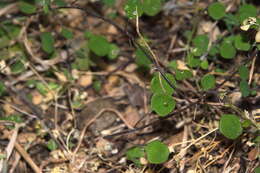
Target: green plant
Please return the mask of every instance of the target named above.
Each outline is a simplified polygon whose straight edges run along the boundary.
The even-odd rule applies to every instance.
[[[145,157],[148,161],[149,163],[154,164],[159,164],[163,163],[168,160],[169,154],[170,153],[168,147],[164,144],[158,140],[155,140],[151,142],[142,147],[134,147],[128,150],[126,154],[127,155],[127,159],[133,161],[136,165],[140,166],[141,165],[140,158],[141,158]]]
[[[224,114],[223,116],[222,114],[219,124],[219,128],[221,133],[226,137],[230,139],[235,139],[241,135],[243,130],[241,124],[240,120],[236,115],[230,114]]]

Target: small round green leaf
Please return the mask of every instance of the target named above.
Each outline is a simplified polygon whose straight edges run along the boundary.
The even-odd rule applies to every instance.
[[[171,95],[173,94],[174,90],[162,76],[158,73],[156,73],[151,82],[151,91],[154,93],[162,93],[166,94]],[[172,75],[168,73],[165,74],[166,77],[172,85],[176,87],[177,84],[173,76],[174,75]]]
[[[138,165],[142,164],[140,162],[140,158],[143,157],[144,157],[145,153],[144,154],[144,149],[140,147],[132,147],[134,148],[130,148],[126,153],[126,156],[128,160],[130,160],[136,164]]]
[[[245,37],[240,34],[236,36],[234,42],[235,47],[239,50],[244,51],[248,51],[251,47],[251,46],[248,42]]]
[[[51,53],[54,51],[54,45],[55,41],[51,33],[49,32],[46,32],[42,33],[40,37],[41,39],[41,44],[42,48],[45,52],[50,54]]]
[[[128,0],[125,5],[124,8],[126,15],[129,19],[135,19],[137,15],[139,18],[143,13],[143,8],[140,0]]]
[[[97,35],[93,35],[92,37],[91,35],[89,42],[89,46],[90,50],[94,52],[96,55],[101,56],[105,56],[109,54],[110,49],[110,45],[106,39],[102,36]]]
[[[186,58],[187,63],[189,67],[193,68],[198,67],[200,66],[201,60],[198,58],[196,58],[192,55],[194,54],[188,54]]]
[[[215,82],[216,84],[215,77],[213,75],[209,74],[208,75],[204,75],[201,80],[200,83],[201,81],[201,85],[203,89],[203,90],[207,90],[211,89],[215,87]]]
[[[192,41],[192,42],[195,47],[192,52],[195,56],[200,56],[207,51],[209,42],[209,39],[207,35],[197,35]]]
[[[254,173],[260,173],[260,167],[259,165],[256,169],[255,167]]]
[[[225,41],[223,41],[220,46],[220,54],[223,58],[227,59],[231,59],[235,57],[236,53],[236,50],[232,44],[232,43]]]
[[[174,99],[169,95],[163,94],[157,94],[157,93],[153,95],[151,101],[151,106],[152,110],[154,110],[158,115],[163,117],[164,116],[165,116],[174,110],[176,103]]]
[[[209,16],[213,18],[214,20],[218,20],[224,17],[225,15],[225,7],[222,3],[216,2],[214,3],[212,3],[208,8],[208,10]]]
[[[236,115],[230,114],[225,114],[223,115],[222,115],[219,123],[219,127],[220,131],[223,135],[229,139],[233,139],[233,140],[240,136],[242,134],[242,130],[243,130],[241,125],[240,120]]]
[[[144,13],[148,15],[149,16],[154,16],[160,12],[162,4],[161,5],[161,0],[144,0],[143,3],[143,7]]]
[[[47,148],[51,151],[56,150],[58,147],[56,143],[52,138],[51,140],[49,140],[47,144]]]
[[[158,140],[156,140],[149,143],[145,146],[145,149],[147,156],[148,161],[153,164],[160,164],[166,162],[168,160],[169,154],[170,153],[168,147],[164,144]]]
[[[207,60],[203,60],[200,64],[200,67],[205,70],[209,68],[208,67],[209,65]]]
[[[249,77],[249,70],[248,69],[245,65],[241,65],[239,68],[239,75],[242,80],[247,80]]]
[[[242,5],[241,5],[238,12],[239,16],[240,23],[241,22],[242,22],[249,17],[256,17],[257,15],[257,10],[255,6],[250,4],[244,4]]]
[[[120,51],[119,47],[118,46],[114,44],[110,44],[109,46],[110,50],[109,48],[108,58],[112,60],[117,58]]]
[[[36,12],[36,6],[26,2],[22,1],[20,2],[19,3],[19,7],[20,11],[26,14],[31,14]]]

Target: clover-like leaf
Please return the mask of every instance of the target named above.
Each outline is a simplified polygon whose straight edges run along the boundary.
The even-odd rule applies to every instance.
[[[161,5],[161,0],[144,0],[143,3],[143,7],[144,13],[148,15],[149,16],[154,16],[160,12],[162,4]]]
[[[101,56],[105,56],[109,54],[110,49],[110,45],[108,41],[107,41],[105,37],[98,35],[92,35],[90,38],[88,45],[89,45],[90,50],[94,52],[96,55]]]
[[[244,35],[238,34],[235,38],[234,43],[235,46],[238,50],[247,51],[251,48],[250,42],[249,44],[248,40],[246,40],[246,37],[242,36]]]
[[[129,19],[135,19],[137,15],[139,18],[143,13],[143,8],[142,4],[140,0],[128,0],[125,5],[124,8],[126,15]]]
[[[223,58],[227,59],[231,59],[235,57],[236,53],[236,50],[232,44],[232,43],[225,41],[223,41],[220,46],[220,54]]]
[[[159,94],[157,93],[153,95],[151,101],[151,106],[152,110],[154,110],[158,115],[163,117],[164,116],[165,116],[174,110],[176,103],[174,99],[173,100],[172,96],[164,94]]]
[[[115,44],[110,44],[110,50],[109,48],[108,58],[112,60],[117,58],[120,51],[119,47]]]
[[[126,153],[126,156],[128,160],[130,160],[135,163],[135,164],[139,166],[140,164],[141,166],[140,159],[140,158],[145,156],[145,153],[143,148],[141,147],[132,147],[134,148],[130,148]]]
[[[61,34],[64,38],[68,39],[72,39],[73,37],[73,32],[70,30],[66,28],[62,28]]]
[[[151,82],[151,89],[153,93],[162,93],[170,95],[173,94],[174,90],[162,76],[158,73],[156,73]],[[177,84],[174,78],[170,73],[166,73],[165,76],[172,85],[176,87]]]
[[[233,139],[233,140],[240,136],[242,133],[242,129],[243,131],[239,117],[235,116],[237,115],[229,114],[225,114],[223,115],[222,115],[219,123],[219,127],[220,131],[223,135],[229,139]]]
[[[249,17],[256,17],[257,15],[257,10],[255,6],[250,4],[244,4],[240,6],[238,13],[240,22],[242,22]]]
[[[166,162],[168,160],[169,154],[170,153],[168,148],[167,145],[166,145],[158,140],[156,140],[149,143],[145,146],[145,150],[147,155],[147,159],[150,163],[155,164],[160,164]]]
[[[193,44],[195,47],[192,52],[195,56],[200,56],[207,51],[209,42],[209,39],[207,35],[199,35],[197,36],[192,40]]]
[[[208,75],[204,75],[201,80],[200,83],[201,81],[201,85],[203,89],[203,90],[207,90],[211,89],[215,87],[215,82],[216,84],[215,77],[213,75],[209,74]]]
[[[214,2],[216,3],[212,3],[208,8],[208,12],[210,17],[211,17],[215,20],[218,20],[224,17],[225,15],[225,7],[222,3],[218,2]]]
[[[135,52],[136,59],[135,60],[137,65],[143,67],[149,67],[151,63],[150,59],[147,57],[143,51],[144,50],[142,50],[138,48]]]

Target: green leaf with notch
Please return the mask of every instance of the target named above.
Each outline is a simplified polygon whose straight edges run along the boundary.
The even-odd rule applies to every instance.
[[[251,46],[247,39],[244,35],[238,34],[235,38],[234,43],[235,47],[239,50],[244,51],[248,51],[251,47]]]
[[[220,131],[223,135],[229,139],[233,139],[233,140],[237,138],[242,134],[242,129],[243,131],[239,117],[235,116],[237,115],[229,114],[223,114],[221,117],[219,124],[219,127]]]
[[[130,148],[126,153],[126,156],[128,160],[130,160],[136,164],[138,166],[140,166],[141,165],[140,160],[140,158],[145,156],[145,153],[143,148],[141,147],[132,147],[134,148]]]
[[[203,89],[204,90],[208,90],[214,88],[215,86],[216,81],[214,76],[210,74],[206,75],[204,75],[201,80],[200,82]]]
[[[167,145],[166,145],[158,140],[156,140],[149,143],[145,146],[145,150],[147,155],[147,159],[150,163],[155,164],[159,164],[163,163],[167,161],[169,157],[169,153],[170,153],[168,148]]]
[[[226,59],[230,59],[234,58],[236,54],[236,50],[232,44],[232,43],[227,41],[223,41],[220,46],[220,53],[221,57],[225,58]]]
[[[152,110],[154,110],[158,115],[163,117],[164,116],[165,116],[174,110],[176,103],[174,99],[173,100],[172,96],[165,94],[161,94],[155,93],[152,97],[151,102],[151,106]]]
[[[255,6],[250,4],[244,4],[240,6],[238,13],[240,22],[242,22],[249,17],[256,17],[257,15],[257,10]]]
[[[166,94],[171,95],[173,94],[174,90],[162,76],[158,73],[156,73],[151,82],[151,91],[154,93],[162,93]],[[176,87],[177,85],[177,84],[174,78],[170,73],[166,73],[165,75],[169,82],[171,82],[172,85]]]
[[[192,41],[192,42],[195,47],[192,51],[193,55],[198,56],[204,55],[202,54],[206,52],[207,52],[209,41],[209,39],[207,35],[197,35]]]
[[[143,13],[143,8],[142,4],[140,0],[128,0],[125,5],[124,8],[126,15],[129,19],[135,19],[137,15],[139,18]]]
[[[225,12],[225,7],[222,3],[218,2],[214,2],[216,3],[212,3],[208,8],[208,12],[210,17],[211,17],[215,20],[219,20],[224,17],[226,13]]]

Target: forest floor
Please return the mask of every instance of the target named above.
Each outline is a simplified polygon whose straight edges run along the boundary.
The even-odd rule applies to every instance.
[[[3,1],[0,8],[0,111],[1,115],[0,126],[0,165],[3,173],[27,173],[31,172],[70,173],[84,172],[91,173],[158,173],[250,173],[259,166],[260,150],[259,130],[254,127],[246,127],[241,135],[234,140],[228,139],[219,131],[219,122],[222,114],[248,115],[248,119],[259,126],[260,100],[260,61],[257,50],[251,49],[245,52],[238,52],[233,59],[223,59],[217,55],[213,58],[207,58],[207,53],[199,58],[207,62],[199,67],[190,67],[186,59],[190,51],[191,41],[187,39],[190,32],[193,36],[206,34],[212,44],[219,35],[225,36],[239,32],[239,26],[232,30],[228,30],[224,22],[215,22],[207,14],[207,8],[213,1],[170,0],[163,3],[160,13],[154,16],[141,16],[137,24],[135,19],[130,20],[125,16],[124,1],[117,1],[110,7],[101,2],[67,0],[65,6],[71,8],[61,8],[51,4],[47,15],[39,6],[33,14],[24,14],[18,1]],[[175,109],[166,116],[158,116],[151,108],[151,80],[158,70],[176,75],[176,69],[191,71],[192,77],[182,80],[177,80],[177,86],[172,96],[176,102]],[[168,146],[170,153],[168,160],[161,164],[152,164],[143,156],[135,163],[126,157],[127,150],[137,146],[143,146],[153,140],[159,140]],[[89,50],[88,37],[92,34],[101,35],[120,49],[117,58],[109,58],[105,56],[99,56]],[[144,37],[157,58],[160,68],[147,59],[138,60],[132,40],[127,36],[129,32],[134,39],[139,39],[137,28]],[[239,86],[240,78],[237,72],[242,64],[249,70],[249,85],[255,93],[242,98]],[[203,91],[200,86],[200,79],[206,74],[215,75],[216,87],[210,90]],[[237,11],[241,2],[237,0],[223,2],[230,12]],[[47,38],[47,45],[44,44],[43,32],[52,34],[53,38]],[[101,45],[97,45],[98,49],[106,49]],[[5,33],[12,35],[6,40]],[[257,2],[253,5],[259,9]]]

